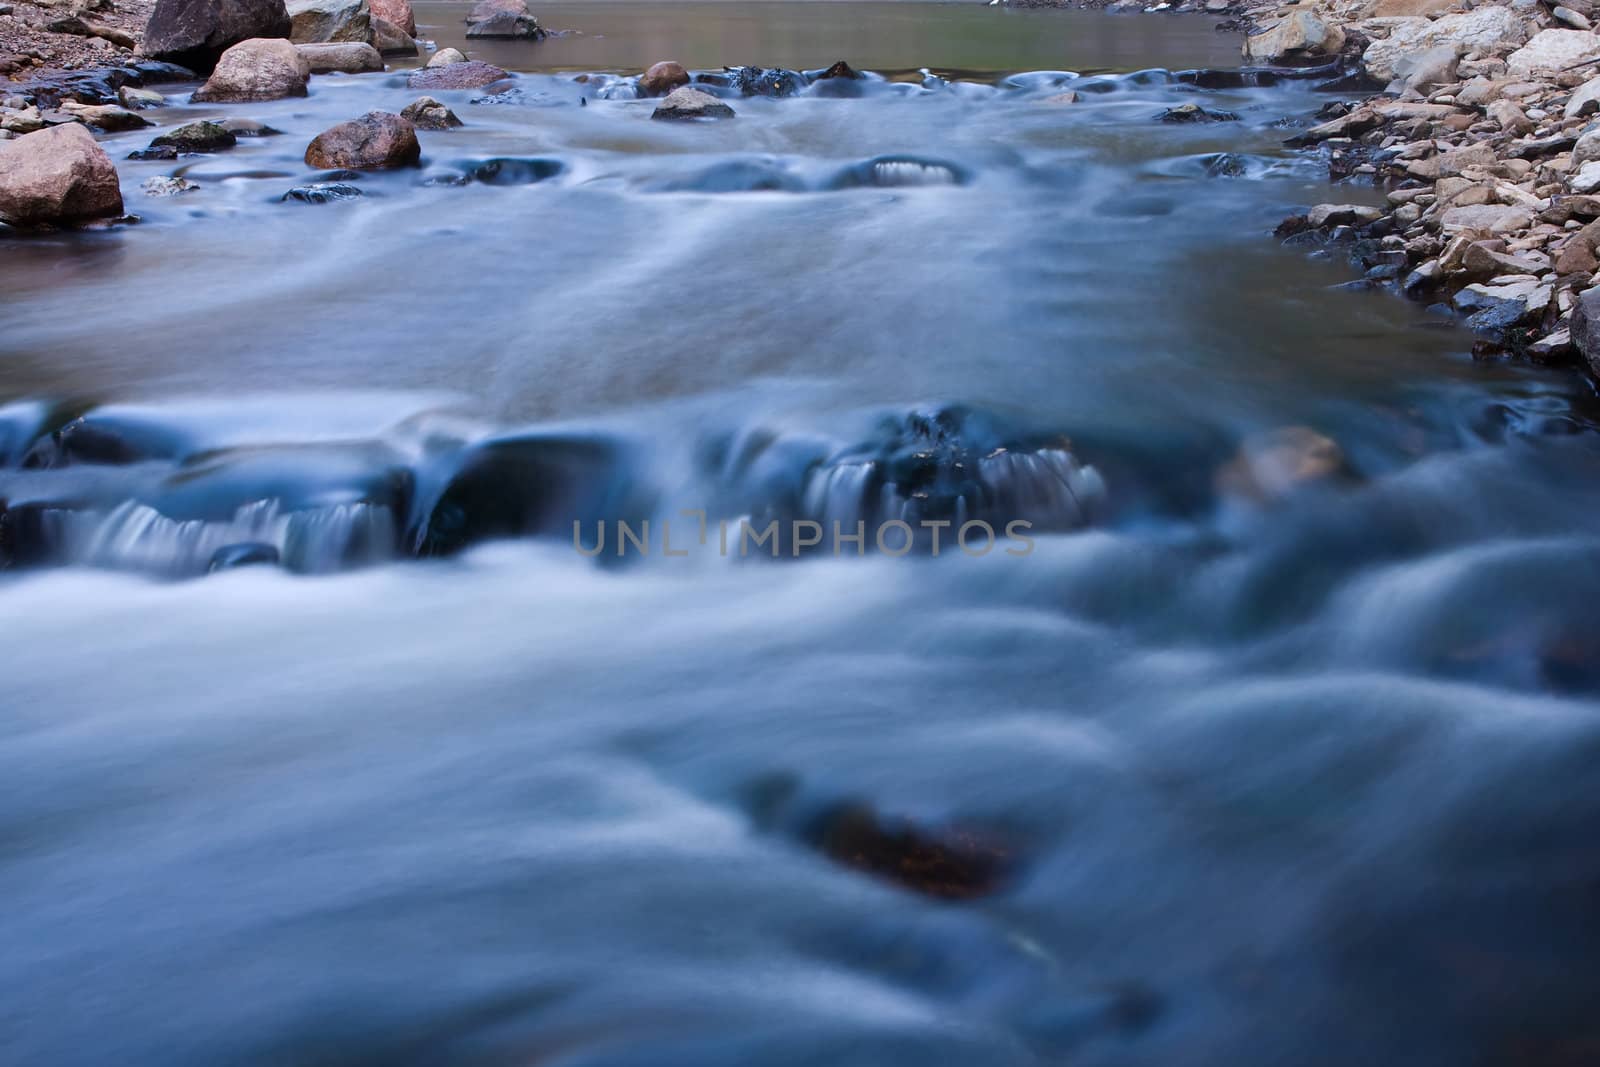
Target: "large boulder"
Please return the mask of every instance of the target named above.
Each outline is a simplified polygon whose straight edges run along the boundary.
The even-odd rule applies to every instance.
[[[243,102],[262,101],[307,95],[306,83],[310,73],[309,64],[292,43],[282,39],[252,39],[235,45],[223,54],[210,78],[191,98],[195,102]]]
[[[359,169],[388,169],[418,165],[420,158],[420,147],[413,124],[401,116],[385,112],[373,111],[356,120],[340,124],[322,133],[308,147],[304,159],[310,167],[332,170]]]
[[[1537,34],[1524,46],[1507,57],[1507,73],[1514,76],[1525,76],[1537,71],[1558,72],[1600,56],[1600,35],[1585,31],[1570,29],[1546,29]]]
[[[144,32],[142,52],[149,57],[182,65],[201,73],[209,73],[226,50],[239,42],[254,38],[280,38],[289,36],[291,24],[284,0],[158,0]]]
[[[500,12],[489,17],[473,23],[468,29],[466,35],[470,39],[504,39],[541,40],[546,36],[533,14],[524,12]]]
[[[368,0],[287,0],[287,9],[292,21],[291,39],[297,43],[368,43],[371,37],[371,16]]]
[[[689,84],[690,77],[686,69],[680,64],[674,61],[663,61],[653,64],[638,80],[638,91],[646,97],[662,96],[679,87]]]
[[[381,71],[385,68],[382,57],[372,45],[359,43],[297,44],[296,49],[305,60],[312,74],[341,73],[350,74]]]
[[[233,148],[237,143],[237,135],[220,124],[203,120],[184,125],[159,136],[152,141],[151,148],[172,147],[180,153],[207,153]]]
[[[467,15],[465,20],[470,26],[505,14],[518,15],[532,15],[525,0],[480,0]]]
[[[1446,15],[1436,20],[1418,17],[1370,20],[1362,26],[1374,36],[1387,31],[1387,36],[1370,44],[1363,55],[1362,62],[1369,76],[1380,83],[1388,83],[1396,79],[1395,64],[1401,57],[1445,45],[1455,45],[1462,51],[1490,51],[1500,48],[1520,45],[1527,39],[1524,23],[1517,14],[1502,6],[1484,6],[1467,13]]]
[[[658,105],[651,115],[651,119],[666,120],[721,119],[735,117],[735,112],[730,106],[706,92],[685,86],[674,90]]]
[[[400,55],[413,56],[418,54],[418,46],[413,37],[397,25],[381,18],[376,17],[372,18],[372,44],[383,56]]]
[[[1569,321],[1571,339],[1585,359],[1593,375],[1600,379],[1600,288],[1592,288],[1578,295],[1574,303]]]
[[[1337,26],[1325,22],[1310,11],[1296,11],[1275,26],[1263,32],[1246,38],[1243,47],[1244,58],[1256,62],[1282,63],[1337,54],[1344,45],[1345,33]]]
[[[417,31],[415,17],[410,0],[369,0],[370,15],[375,19],[382,19],[396,26],[408,35],[414,37]]]
[[[0,143],[0,220],[19,226],[71,224],[124,213],[118,175],[113,163],[86,128],[73,122]]]
[[[473,89],[486,86],[510,77],[509,73],[494,65],[480,61],[468,61],[441,66],[430,66],[412,73],[408,80],[408,86],[413,89],[428,91]]]

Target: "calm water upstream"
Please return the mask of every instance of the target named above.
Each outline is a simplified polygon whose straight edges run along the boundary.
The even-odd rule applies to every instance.
[[[539,15],[571,36],[482,52],[520,73],[513,94],[439,93],[467,125],[424,134],[420,171],[357,176],[360,199],[312,206],[279,199],[309,180],[304,145],[332,123],[415,99],[400,73],[314,79],[307,100],[151,112],[163,126],[226,113],[283,130],[214,156],[119,164],[136,227],[0,241],[0,901],[0,1062],[50,1064],[897,1065],[1563,1065],[1593,1062],[1600,1045],[1600,608],[1600,447],[1592,392],[1572,373],[1473,363],[1470,335],[1397,299],[1341,289],[1349,268],[1263,236],[1297,204],[1370,197],[1281,148],[1287,129],[1333,98],[1302,83],[1201,92],[1169,72],[1232,63],[1237,43],[1201,20],[843,3],[554,4]],[[683,507],[726,518],[1030,517],[1033,552],[773,559],[660,552],[660,525]],[[705,71],[739,63],[874,70],[857,94],[733,99],[733,122],[654,123],[627,76],[669,55]],[[841,810],[895,833],[975,841],[1004,860],[975,892],[930,896],[840,844]],[[1337,473],[1286,492],[1233,457],[1301,426],[1337,443]],[[654,521],[654,553],[595,561],[573,551],[571,519]],[[460,44],[460,4],[419,4],[425,36]],[[179,172],[203,187],[179,200],[143,197],[143,180]],[[1184,126],[1157,117],[1192,101],[1240,120]],[[282,564],[204,572],[256,552]],[[148,131],[108,140],[120,162]]]

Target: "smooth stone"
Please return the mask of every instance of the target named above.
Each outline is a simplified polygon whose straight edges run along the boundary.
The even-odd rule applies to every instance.
[[[133,151],[126,157],[131,161],[169,161],[178,159],[178,150],[171,146],[162,146],[160,147],[151,147]]]
[[[227,118],[220,124],[224,129],[238,137],[265,137],[281,135],[282,131],[253,119],[241,118]]]
[[[320,169],[386,169],[414,166],[420,162],[420,146],[412,122],[398,115],[374,110],[358,119],[337,125],[319,135],[307,148],[305,158],[306,165]]]
[[[373,29],[373,45],[382,56],[415,56],[419,53],[418,45],[411,35],[395,24],[380,18],[374,18],[372,23]]]
[[[1592,29],[1592,23],[1587,17],[1567,7],[1557,6],[1551,12],[1553,18],[1577,30],[1588,31]]]
[[[147,197],[160,198],[173,197],[200,189],[200,185],[182,177],[155,176],[147,179],[141,185],[141,190]]]
[[[142,51],[145,56],[182,65],[202,74],[209,73],[227,50],[240,42],[255,38],[283,38],[290,34],[291,22],[283,0],[157,0],[144,32]]]
[[[533,14],[523,13],[501,12],[486,19],[473,23],[465,33],[468,39],[505,39],[542,40],[545,34]]]
[[[1508,46],[1520,45],[1527,39],[1523,18],[1503,6],[1485,6],[1466,13],[1446,15],[1435,20],[1419,17],[1387,19],[1390,32],[1386,38],[1373,41],[1362,55],[1362,64],[1369,76],[1380,83],[1388,84],[1396,78],[1395,64],[1401,57],[1442,45],[1457,45],[1464,51],[1491,51]]]
[[[650,118],[661,120],[724,119],[735,117],[735,112],[730,106],[713,96],[702,91],[687,87],[680,87],[669,94],[653,112]]]
[[[70,100],[62,102],[61,109],[92,128],[110,132],[118,132],[148,127],[154,125],[150,121],[119,105],[85,105]]]
[[[406,106],[400,114],[419,129],[444,130],[463,126],[462,121],[446,106],[433,98],[424,96]]]
[[[1574,90],[1563,110],[1563,115],[1568,118],[1580,117],[1600,111],[1600,75],[1589,80]]]
[[[369,10],[374,21],[382,20],[396,27],[408,37],[414,37],[417,31],[415,16],[410,0],[369,0]]]
[[[1307,214],[1307,222],[1311,228],[1320,229],[1338,226],[1353,226],[1374,223],[1384,215],[1379,208],[1364,205],[1342,204],[1321,204],[1313,207]]]
[[[84,126],[72,124],[39,131],[0,144],[0,219],[14,225],[68,224],[122,215],[124,207],[116,167]]]
[[[1295,11],[1276,26],[1246,38],[1242,48],[1243,56],[1249,61],[1275,63],[1302,57],[1333,55],[1338,53],[1343,46],[1346,34],[1336,25],[1331,25],[1309,11]]]
[[[292,23],[290,38],[295,44],[318,43],[367,43],[371,36],[371,18],[368,0],[287,0],[286,7]]]
[[[690,75],[682,65],[674,61],[661,61],[654,64],[639,77],[638,86],[640,94],[647,97],[662,96],[681,86],[689,84]]]
[[[125,86],[118,90],[119,99],[124,107],[134,110],[150,109],[165,106],[167,102],[164,95],[156,91],[129,86]]]
[[[469,61],[437,67],[431,66],[411,73],[407,83],[409,88],[428,91],[456,90],[479,88],[510,78],[508,72],[494,65],[480,61]]]
[[[312,74],[343,73],[352,74],[381,71],[385,68],[381,55],[373,46],[363,43],[315,43],[296,45],[296,49],[306,61]]]
[[[181,126],[155,138],[151,143],[151,148],[171,147],[180,152],[213,152],[234,147],[237,143],[237,136],[220,124],[210,121],[199,121]]]
[[[223,54],[210,78],[190,99],[194,102],[253,102],[305,96],[310,72],[308,63],[291,42],[281,39],[254,39],[235,45]]]
[[[435,53],[424,66],[428,68],[438,68],[467,62],[467,57],[458,49],[451,47],[447,47]]]

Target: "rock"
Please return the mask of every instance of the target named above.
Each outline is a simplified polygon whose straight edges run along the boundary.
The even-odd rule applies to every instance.
[[[40,110],[33,105],[0,116],[0,130],[20,135],[26,135],[46,128],[46,123]]]
[[[1308,11],[1295,11],[1273,28],[1246,38],[1243,47],[1243,54],[1246,59],[1255,62],[1282,63],[1312,57],[1338,54],[1346,39],[1343,30],[1324,21]]]
[[[1447,233],[1465,230],[1482,230],[1494,233],[1507,233],[1527,229],[1532,223],[1532,214],[1528,209],[1509,206],[1484,204],[1449,208],[1440,215],[1441,228]]]
[[[145,180],[140,187],[146,196],[156,198],[174,197],[201,188],[198,184],[181,177],[156,176]]]
[[[280,563],[280,554],[278,548],[273,544],[261,542],[241,542],[220,547],[211,555],[206,572],[211,573],[258,565],[276,565]]]
[[[457,49],[448,47],[440,50],[431,57],[425,65],[428,68],[438,68],[467,62],[467,57]]]
[[[16,226],[69,224],[122,215],[123,205],[116,168],[85,127],[74,123],[36,132],[0,144],[0,219]]]
[[[531,17],[532,13],[524,0],[480,0],[466,16],[465,21],[469,26],[506,14]]]
[[[471,25],[465,35],[470,39],[504,39],[541,40],[546,36],[533,14],[522,13],[501,12]]]
[[[291,42],[280,39],[253,39],[235,45],[223,54],[210,78],[191,98],[193,102],[253,102],[307,95],[306,83],[309,76],[309,66]]]
[[[1534,124],[1520,106],[1510,100],[1498,100],[1488,105],[1485,110],[1488,118],[1496,123],[1504,131],[1519,137],[1534,130]]]
[[[408,79],[408,88],[429,91],[470,89],[483,87],[511,76],[503,69],[482,61],[469,61],[443,66],[431,66],[415,72]]]
[[[1593,375],[1600,378],[1600,289],[1590,289],[1576,296],[1569,321],[1569,332],[1571,341],[1586,360]]]
[[[1038,101],[1041,106],[1062,106],[1077,103],[1080,98],[1076,91],[1069,91],[1053,94]]]
[[[1562,276],[1578,272],[1591,273],[1600,268],[1600,257],[1597,253],[1597,248],[1600,244],[1600,224],[1590,223],[1569,238],[1555,260],[1554,269],[1558,275]]]
[[[182,65],[202,74],[208,74],[227,50],[240,42],[255,38],[282,38],[290,35],[291,22],[283,0],[158,0],[144,32],[142,51],[145,56]]]
[[[1445,13],[1457,6],[1458,0],[1380,0],[1370,16],[1376,18],[1411,17],[1426,17]]]
[[[402,116],[374,110],[359,119],[337,125],[322,133],[309,145],[305,155],[306,165],[320,169],[388,169],[417,165],[420,160],[420,147],[413,124]]]
[[[221,125],[211,121],[199,121],[179,127],[155,138],[151,143],[151,148],[170,147],[181,153],[209,153],[234,147],[237,143],[236,135]]]
[[[1364,205],[1338,204],[1321,204],[1311,208],[1306,217],[1309,228],[1321,229],[1344,225],[1353,226],[1373,223],[1382,217],[1383,213],[1379,208]]]
[[[1568,26],[1578,30],[1587,31],[1592,29],[1592,24],[1587,17],[1567,7],[1557,5],[1551,12],[1554,19]]]
[[[70,100],[63,100],[61,109],[89,127],[109,132],[117,132],[148,127],[154,123],[118,105],[86,105]]]
[[[1187,103],[1166,110],[1159,117],[1162,122],[1179,124],[1186,123],[1208,123],[1238,121],[1238,114],[1217,110],[1209,110],[1192,103]]]
[[[161,107],[167,104],[166,98],[160,93],[153,90],[124,86],[118,90],[119,99],[125,107],[131,110],[141,110]]]
[[[367,43],[371,37],[371,18],[368,0],[287,0],[286,6],[292,22],[290,37],[296,43]]]
[[[779,68],[763,68],[752,66],[726,68],[726,76],[732,86],[745,96],[761,96],[779,98],[791,96],[801,91],[807,84],[805,78],[796,72]]]
[[[1454,44],[1443,44],[1401,56],[1394,61],[1395,84],[1401,91],[1410,90],[1425,94],[1435,87],[1456,82],[1461,46]]]
[[[681,86],[689,84],[690,77],[686,69],[676,61],[662,61],[654,64],[639,78],[638,87],[640,94],[647,97],[662,96]]]
[[[934,899],[960,901],[977,899],[999,893],[1014,878],[1017,862],[1013,845],[992,833],[965,828],[922,827],[903,820],[889,820],[865,805],[844,803],[817,816],[805,832],[806,840],[836,863]]]
[[[238,137],[245,137],[249,138],[277,136],[281,135],[282,131],[252,119],[240,118],[235,117],[224,120],[221,125],[224,129]]]
[[[327,182],[294,187],[284,194],[281,200],[315,204],[323,204],[360,198],[363,194],[359,188],[345,183]]]
[[[373,46],[362,43],[320,43],[316,44],[300,44],[295,47],[313,74],[342,73],[351,74],[380,71],[385,68],[380,54]]]
[[[1537,34],[1524,46],[1507,57],[1508,74],[1524,76],[1536,71],[1560,71],[1589,59],[1600,57],[1600,36],[1580,30],[1546,29]]]
[[[1216,479],[1218,490],[1257,501],[1281,497],[1302,486],[1330,479],[1344,471],[1344,456],[1336,442],[1315,430],[1302,426],[1288,426],[1252,437],[1244,442],[1233,459],[1218,472]]]
[[[1438,157],[1438,174],[1446,177],[1459,175],[1468,167],[1493,167],[1496,162],[1496,155],[1492,146],[1482,143],[1478,143],[1450,150]]]
[[[383,20],[393,25],[409,37],[415,37],[417,30],[415,16],[410,0],[369,0],[370,15],[375,20]]]
[[[424,96],[410,104],[400,114],[419,129],[442,130],[463,126],[462,121],[447,107],[433,98]]]
[[[1568,184],[1572,191],[1579,194],[1591,194],[1600,191],[1600,160],[1591,160],[1583,164],[1576,173],[1569,178]]]
[[[1583,130],[1573,145],[1571,152],[1571,162],[1574,167],[1580,167],[1586,163],[1600,159],[1600,122]]]
[[[1584,116],[1600,112],[1600,77],[1594,77],[1587,81],[1573,92],[1563,110],[1564,117],[1571,118]]]
[[[384,56],[398,55],[413,56],[418,54],[418,46],[412,36],[395,24],[380,18],[374,18],[372,21],[373,33],[372,45]]]
[[[178,149],[168,146],[136,150],[130,153],[127,158],[131,161],[169,161],[178,159]]]
[[[837,79],[858,80],[863,77],[843,60],[837,61],[816,77],[817,82]]]
[[[1369,76],[1382,84],[1395,80],[1395,64],[1401,57],[1442,45],[1457,45],[1464,51],[1492,51],[1503,46],[1523,44],[1527,37],[1522,19],[1505,6],[1482,6],[1470,12],[1448,15],[1432,21],[1425,18],[1394,19],[1388,37],[1371,43],[1363,54],[1362,63]]]
[[[661,120],[724,119],[735,117],[735,112],[729,105],[702,91],[687,87],[680,87],[669,94],[653,112],[650,118]]]

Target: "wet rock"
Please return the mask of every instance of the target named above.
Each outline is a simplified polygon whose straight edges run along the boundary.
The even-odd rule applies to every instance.
[[[0,129],[18,135],[25,135],[45,129],[47,125],[39,108],[32,105],[5,113],[0,118]]]
[[[691,79],[687,71],[682,65],[672,61],[662,61],[654,64],[639,78],[638,87],[640,94],[647,97],[662,96],[681,86],[687,85]]]
[[[371,16],[374,20],[383,20],[393,25],[409,37],[414,37],[417,31],[415,16],[410,0],[369,0],[369,8]]]
[[[806,187],[803,181],[787,171],[780,162],[763,160],[727,160],[712,165],[688,177],[667,179],[649,187],[653,192],[692,192],[716,194],[761,191],[777,191],[794,192],[803,191]]]
[[[380,54],[373,46],[363,43],[320,43],[296,45],[297,50],[313,74],[342,73],[352,74],[383,71],[384,64]]]
[[[565,167],[557,160],[532,158],[528,159],[502,158],[487,161],[475,167],[470,174],[474,180],[486,185],[503,186],[533,184],[560,174]]]
[[[290,34],[291,22],[283,0],[158,0],[143,34],[142,52],[149,57],[182,65],[202,74],[209,73],[227,50],[240,42],[255,38],[283,38]]]
[[[745,66],[725,69],[730,85],[745,96],[789,97],[805,88],[806,82],[803,76],[793,71]]]
[[[216,550],[210,559],[206,569],[208,573],[213,573],[256,565],[278,565],[280,561],[280,552],[275,545],[259,542],[243,542],[224,546]]]
[[[355,186],[339,182],[318,182],[292,188],[279,199],[283,201],[294,201],[311,204],[323,204],[357,199],[364,195],[361,189]]]
[[[293,44],[286,40],[252,39],[233,46],[222,55],[209,79],[191,98],[196,102],[255,102],[308,95],[306,85],[310,73],[309,66]]]
[[[513,39],[538,41],[545,37],[545,33],[531,13],[526,12],[516,13],[503,11],[471,24],[465,35],[470,39]]]
[[[844,60],[839,60],[830,66],[816,77],[817,82],[837,79],[860,80],[863,76],[856,71]]]
[[[159,92],[152,90],[123,86],[118,92],[119,99],[123,106],[131,110],[142,110],[162,107],[166,105],[166,98]]]
[[[359,119],[337,125],[322,133],[308,146],[305,156],[306,165],[320,169],[385,169],[414,166],[420,162],[420,147],[413,124],[401,116],[374,110]]]
[[[1246,38],[1243,47],[1243,57],[1253,62],[1290,63],[1307,58],[1338,54],[1344,43],[1345,35],[1342,29],[1325,21],[1309,11],[1295,11],[1274,27]]]
[[[1527,39],[1523,20],[1508,8],[1500,6],[1484,6],[1467,13],[1446,15],[1436,20],[1424,18],[1406,18],[1393,20],[1388,37],[1372,42],[1363,54],[1362,63],[1367,75],[1385,85],[1396,78],[1395,63],[1403,56],[1443,45],[1455,45],[1463,50],[1491,51],[1507,46],[1520,45]]]
[[[371,18],[368,0],[287,0],[286,7],[292,23],[290,37],[296,44],[317,43],[367,43],[371,36]]]
[[[1196,124],[1238,121],[1238,114],[1219,110],[1209,110],[1191,102],[1165,110],[1159,117],[1162,122],[1178,124]]]
[[[70,124],[36,132],[0,144],[0,220],[18,226],[75,224],[101,218],[118,217],[124,212],[116,168],[88,131],[80,125]]]
[[[127,158],[131,161],[169,161],[178,159],[178,151],[175,147],[167,146],[144,148],[131,152]]]
[[[949,162],[906,156],[895,155],[878,157],[847,169],[829,183],[829,188],[840,189],[863,187],[890,188],[925,187],[965,184],[971,178],[966,172]]]
[[[1591,374],[1600,379],[1600,288],[1593,288],[1576,295],[1569,320],[1570,339],[1589,366]]]
[[[406,106],[400,114],[419,129],[444,130],[463,126],[462,121],[446,106],[433,98],[424,96]]]
[[[1538,71],[1558,72],[1588,60],[1600,57],[1600,36],[1583,31],[1568,29],[1547,29],[1538,33],[1524,46],[1507,57],[1507,72],[1514,76],[1526,76]]]
[[[1276,499],[1304,485],[1326,481],[1344,470],[1344,456],[1337,443],[1323,434],[1304,426],[1289,426],[1255,436],[1245,441],[1233,459],[1217,473],[1217,486],[1220,492],[1255,500]]]
[[[179,127],[157,137],[151,143],[151,148],[170,147],[181,153],[207,153],[233,148],[237,143],[237,136],[220,124],[210,121],[199,121]]]
[[[980,899],[1003,890],[1015,874],[1017,863],[1014,848],[996,832],[971,827],[920,827],[908,821],[884,818],[867,805],[847,804],[821,813],[803,833],[814,846],[835,862],[932,898],[953,901]]]
[[[652,113],[651,119],[666,120],[724,119],[735,117],[735,112],[729,105],[702,91],[688,87],[681,87],[672,91]]]
[[[372,22],[373,29],[372,44],[382,56],[416,56],[419,52],[418,45],[411,35],[393,23],[381,18],[374,18]]]
[[[182,177],[155,176],[145,180],[140,188],[147,197],[158,198],[167,198],[198,190],[200,185]]]
[[[464,21],[470,26],[505,14],[518,15],[532,15],[525,0],[479,0],[468,14]]]
[[[1308,226],[1315,229],[1324,229],[1339,226],[1354,226],[1370,224],[1382,217],[1383,213],[1379,208],[1363,205],[1341,204],[1321,204],[1311,208],[1306,217]]]
[[[412,74],[407,83],[409,88],[427,91],[442,91],[481,88],[511,77],[504,69],[482,61],[468,61],[440,66],[429,66]]]
[[[1040,106],[1058,107],[1078,103],[1081,98],[1075,91],[1068,91],[1052,94],[1037,101]]]
[[[154,123],[119,105],[86,105],[71,101],[63,101],[60,109],[89,127],[109,132],[118,132],[148,127]]]
[[[235,117],[226,119],[220,124],[223,128],[237,137],[250,138],[280,136],[282,131],[253,119]]]
[[[460,51],[452,47],[447,47],[436,52],[424,66],[428,68],[438,68],[467,62],[467,57]]]

